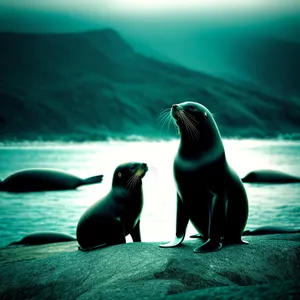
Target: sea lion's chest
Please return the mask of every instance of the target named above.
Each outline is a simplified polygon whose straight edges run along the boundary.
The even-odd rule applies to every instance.
[[[225,176],[225,164],[223,159],[221,158],[207,163],[202,160],[189,160],[183,159],[179,156],[177,156],[174,161],[174,166],[173,166],[175,182],[177,187],[177,191],[183,202],[188,203],[190,202],[195,203],[195,199],[199,199],[199,201],[206,201],[211,198],[212,198],[214,194],[218,194],[224,188]]]

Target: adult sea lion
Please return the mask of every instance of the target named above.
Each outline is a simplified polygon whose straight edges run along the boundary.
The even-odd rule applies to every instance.
[[[181,244],[184,239],[187,226],[190,219],[196,229],[206,241],[204,244],[194,250],[194,252],[202,252],[215,251],[221,249],[223,243],[230,244],[242,244],[246,243],[241,238],[248,216],[248,204],[247,195],[243,184],[235,171],[231,169],[226,159],[225,152],[220,133],[213,117],[209,110],[201,104],[193,102],[185,102],[180,104],[174,104],[171,110],[171,114],[177,124],[180,134],[180,142],[178,152],[175,158],[173,167],[175,180],[177,188],[177,204],[176,235],[173,241],[166,244],[160,245],[160,247],[175,247]]]
[[[79,220],[76,233],[78,242],[80,246],[79,249],[86,251],[96,249],[103,246],[107,246],[117,244],[126,243],[125,235],[131,234],[133,242],[141,242],[140,225],[140,218],[143,206],[143,202],[142,179],[145,175],[148,169],[147,164],[144,163],[130,162],[118,166],[114,171],[111,190],[105,197],[95,203],[89,208],[84,213]]]
[[[15,192],[32,192],[45,191],[62,190],[66,190],[75,189],[80,186],[102,182],[103,175],[94,176],[84,179],[80,178],[76,176],[60,170],[55,169],[37,168],[32,168],[19,171],[9,176],[0,183],[0,191]]]
[[[256,170],[249,173],[244,177],[241,180],[246,183],[266,183],[270,184],[287,183],[298,183],[300,182],[300,178],[280,171],[274,170]]]
[[[72,241],[76,241],[76,238],[68,234],[52,232],[34,232],[36,233],[32,233],[25,236],[19,241],[11,243],[7,246],[16,245],[38,245],[52,243],[63,242]]]

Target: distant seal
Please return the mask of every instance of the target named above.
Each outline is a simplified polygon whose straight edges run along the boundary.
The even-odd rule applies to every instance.
[[[251,230],[245,230],[242,235],[244,236],[259,235],[278,234],[298,233],[300,233],[300,229],[292,228],[294,227],[282,226],[268,225],[266,226],[261,226],[255,229]],[[202,238],[202,236],[198,234],[194,234],[196,235],[191,235],[190,238]]]
[[[34,232],[36,233],[32,233],[25,236],[19,241],[11,243],[7,246],[18,245],[38,245],[52,243],[65,242],[72,241],[76,241],[76,238],[68,234],[52,232]]]
[[[102,182],[103,175],[94,176],[84,179],[80,178],[76,176],[60,170],[55,169],[37,168],[32,168],[19,171],[9,176],[0,183],[0,191],[13,192],[34,192],[43,191],[66,190],[75,189],[80,186]]]
[[[78,223],[76,233],[78,242],[80,246],[79,249],[86,251],[96,249],[102,246],[107,246],[117,244],[126,243],[125,236],[130,234],[134,242],[141,242],[140,227],[140,218],[143,206],[143,202],[142,179],[145,175],[148,169],[147,164],[144,163],[130,162],[118,166],[114,171],[111,190],[105,197],[95,203],[83,213]]]
[[[256,235],[276,234],[297,233],[300,233],[300,229],[296,229],[291,227],[277,226],[262,226],[252,230],[248,230],[244,231],[243,236]]]
[[[274,170],[256,170],[249,173],[244,177],[242,179],[243,182],[248,183],[265,183],[269,184],[288,183],[298,183],[300,182],[300,178],[280,171]]]
[[[194,252],[202,252],[215,251],[221,249],[223,243],[230,244],[235,244],[246,243],[241,238],[248,216],[248,204],[247,195],[243,184],[235,171],[231,169],[226,159],[225,152],[220,133],[213,117],[209,110],[201,104],[193,102],[186,102],[179,104],[174,104],[171,110],[171,114],[176,122],[181,137],[178,152],[175,158],[173,167],[175,180],[177,188],[177,204],[176,235],[173,241],[166,244],[160,245],[160,247],[174,247],[180,245],[184,239],[187,225],[190,220],[196,229],[206,241],[203,245],[195,249]]]

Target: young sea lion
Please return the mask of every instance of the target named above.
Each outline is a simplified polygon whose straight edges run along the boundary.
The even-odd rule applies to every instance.
[[[143,206],[143,202],[142,179],[145,175],[148,169],[147,164],[143,163],[132,162],[120,165],[114,171],[111,190],[105,197],[98,201],[85,211],[78,222],[77,229],[77,239],[81,249],[86,251],[96,249],[103,246],[126,243],[125,236],[130,234],[134,242],[141,242],[140,227],[140,218]]]
[[[171,114],[175,121],[178,127],[180,135],[180,142],[178,152],[174,161],[174,175],[177,188],[177,208],[176,235],[173,241],[166,244],[160,245],[160,247],[174,247],[180,245],[184,239],[187,225],[190,220],[196,229],[206,241],[204,244],[194,250],[194,252],[200,252],[215,251],[221,249],[223,243],[229,244],[235,244],[246,243],[241,238],[248,216],[248,204],[247,195],[242,182],[234,170],[231,169],[226,159],[225,152],[220,133],[216,123],[210,111],[201,104],[193,102],[185,102],[180,104],[174,104],[171,110]]]

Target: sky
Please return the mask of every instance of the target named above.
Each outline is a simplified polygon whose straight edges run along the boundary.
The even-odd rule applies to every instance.
[[[142,11],[154,12],[166,10],[169,11],[187,10],[189,11],[197,9],[210,10],[223,9],[221,10],[242,9],[253,10],[270,9],[279,10],[299,6],[299,0],[263,0],[265,1],[257,0],[200,0],[188,0],[184,1],[180,0],[104,0],[98,1],[100,0],[1,0],[0,5],[5,6],[25,7],[50,9],[82,9],[88,6],[94,9],[109,9],[125,13],[132,12],[136,12],[140,13]]]
[[[29,32],[73,32],[106,28],[116,29],[136,50],[152,55],[163,57],[191,68],[215,74],[222,74],[230,68],[232,59],[236,55],[233,50],[238,51],[237,47],[241,37],[247,38],[251,35],[260,35],[279,38],[295,42],[300,42],[300,0],[142,0],[0,0],[0,31]]]
[[[0,30],[28,31],[34,31],[33,25],[36,21],[36,26],[35,30],[56,31],[60,28],[51,27],[51,18],[56,17],[62,24],[60,31],[70,31],[74,25],[74,30],[86,29],[86,27],[96,27],[101,25],[116,26],[119,24],[126,26],[133,22],[147,25],[154,22],[164,22],[165,25],[178,23],[184,26],[189,23],[218,22],[222,20],[226,22],[244,22],[248,17],[252,20],[257,19],[267,19],[285,15],[292,15],[300,12],[300,0],[202,0],[100,0],[0,0]],[[77,21],[80,26],[75,26]]]

